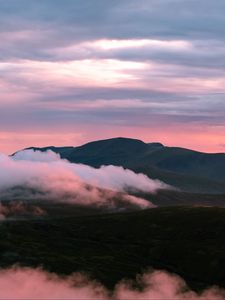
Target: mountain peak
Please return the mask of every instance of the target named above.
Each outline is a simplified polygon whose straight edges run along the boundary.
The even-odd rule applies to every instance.
[[[143,141],[136,139],[120,137],[115,137],[117,138],[112,138],[103,140],[93,141],[76,148],[78,151],[78,149],[82,149],[83,150],[88,149],[88,151],[98,152],[105,153],[106,155],[106,151],[112,153],[116,152],[117,153],[123,152],[123,153],[127,155],[135,152],[142,151],[148,148],[148,145],[143,142]]]
[[[144,142],[138,139],[122,137],[116,137],[114,138],[104,139],[91,142],[89,142],[83,145],[82,146],[99,143],[109,143],[111,144],[116,143],[129,144],[133,143],[131,144],[145,144]]]

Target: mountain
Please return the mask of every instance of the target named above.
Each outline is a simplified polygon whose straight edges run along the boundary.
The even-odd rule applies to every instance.
[[[167,147],[160,143],[145,143],[140,140],[121,137],[91,142],[78,147],[53,147],[37,148],[33,147],[27,148],[42,151],[51,150],[60,154],[61,157],[69,160],[70,162],[86,164],[95,167],[99,167],[102,165],[119,165],[131,169],[136,172],[141,172],[152,178],[157,178],[184,191],[199,193],[225,193],[225,153],[220,153],[210,154],[177,147]]]

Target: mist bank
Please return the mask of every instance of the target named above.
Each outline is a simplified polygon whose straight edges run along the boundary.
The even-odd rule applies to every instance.
[[[113,299],[122,300],[144,300],[142,299],[166,300],[170,299],[177,300],[223,300],[225,296],[225,291],[216,287],[211,287],[199,293],[197,293],[189,289],[184,280],[177,276],[163,271],[158,271],[148,272],[142,275],[137,275],[136,281],[131,281],[123,280],[116,285],[112,292],[99,283],[90,279],[84,274],[78,273],[65,277],[61,277],[53,273],[49,273],[40,269],[22,268],[14,267],[0,271],[0,299],[57,299],[75,299],[83,300],[89,299],[109,300]]]
[[[51,164],[53,167],[58,161],[58,165],[77,176],[80,180],[89,184],[97,186],[103,188],[109,189],[117,191],[125,192],[129,189],[136,191],[151,193],[155,193],[159,189],[168,189],[172,187],[158,180],[153,180],[141,173],[137,174],[130,170],[119,166],[115,166],[111,165],[104,166],[104,165],[99,168],[94,168],[87,165],[81,164],[71,163],[65,159],[61,159],[60,155],[50,150],[45,152],[30,150],[25,150],[17,153],[11,158],[15,161],[43,162]]]
[[[171,187],[158,180],[152,180],[143,174],[136,174],[132,171],[122,167],[110,166],[103,166],[97,169],[86,165],[70,163],[66,160],[61,159],[59,155],[51,151],[44,152],[29,150],[25,150],[10,157],[3,154],[0,155],[0,190],[1,194],[0,199],[44,199],[71,203],[79,205],[104,207],[113,209],[119,208],[123,209],[132,206],[138,208],[149,208],[154,206],[150,201],[127,194],[129,191],[136,192],[155,193],[159,190],[164,189],[168,189]]]

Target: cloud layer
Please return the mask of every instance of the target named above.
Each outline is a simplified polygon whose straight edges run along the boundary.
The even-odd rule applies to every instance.
[[[224,13],[225,5],[223,0],[219,0],[214,3],[210,0],[189,1],[166,0],[128,0],[120,1],[86,0],[67,0],[63,2],[56,0],[13,0],[0,2],[0,98],[0,146],[6,151],[16,151],[19,147],[24,148],[33,142],[35,146],[45,145],[49,139],[53,144],[62,145],[67,141],[72,146],[91,140],[122,135],[141,138],[148,142],[156,140],[171,145],[175,144],[207,151],[223,151],[220,140],[225,138],[224,131],[224,103],[225,87],[224,64],[225,42],[223,30],[225,23]],[[30,137],[31,130],[35,138]],[[187,139],[180,139],[183,134]]]
[[[169,189],[171,187],[158,180],[152,180],[143,174],[136,174],[132,171],[121,167],[111,166],[103,166],[97,169],[81,164],[72,164],[65,160],[60,159],[59,155],[51,151],[44,152],[29,150],[24,150],[11,157],[4,155],[0,155],[0,188],[2,200],[24,199],[42,199],[66,202],[78,205],[88,206],[105,207],[111,209],[127,208],[131,207],[142,208],[155,207],[149,201],[136,197],[127,194],[128,191],[136,191],[148,193],[155,193],[159,189]]]
[[[136,284],[140,289],[134,288],[134,283],[128,282],[119,282],[114,291],[109,291],[104,287],[98,283],[90,280],[82,274],[75,274],[65,278],[60,277],[55,274],[49,273],[39,269],[21,268],[13,268],[0,271],[0,299],[56,299],[75,299],[79,300],[94,299],[108,300],[112,299],[123,300],[145,300],[166,300],[170,299],[177,300],[224,300],[225,291],[214,287],[206,290],[199,294],[189,290],[187,286],[183,280],[177,276],[160,271],[156,271],[151,273],[147,273],[142,276],[138,276]]]

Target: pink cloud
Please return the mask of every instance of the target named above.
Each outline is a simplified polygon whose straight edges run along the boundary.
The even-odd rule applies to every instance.
[[[31,299],[52,299],[97,300],[110,300],[114,299],[121,300],[166,300],[170,299],[177,300],[223,300],[225,295],[225,291],[216,287],[209,288],[200,293],[197,293],[189,289],[186,284],[180,277],[161,271],[156,271],[151,273],[147,273],[142,276],[137,276],[137,282],[141,289],[135,289],[131,282],[123,281],[117,284],[114,291],[110,291],[97,282],[89,279],[84,275],[78,273],[67,277],[61,277],[53,273],[46,272],[40,269],[22,268],[17,268],[13,268],[0,271],[0,299],[16,299],[20,300]]]
[[[44,152],[29,150],[18,152],[12,157],[0,154],[0,185],[1,199],[6,199],[15,200],[20,199],[20,195],[14,193],[14,188],[21,187],[27,192],[23,192],[23,199],[31,201],[36,199],[45,201],[64,202],[85,207],[94,207],[108,210],[127,209],[143,209],[155,207],[151,202],[141,198],[126,194],[128,189],[152,194],[161,189],[170,189],[171,187],[158,180],[153,180],[142,174],[137,174],[130,170],[115,166],[102,166],[97,169],[86,165],[71,163],[66,160],[62,160],[59,155],[51,151]],[[29,192],[31,190],[37,193]]]

